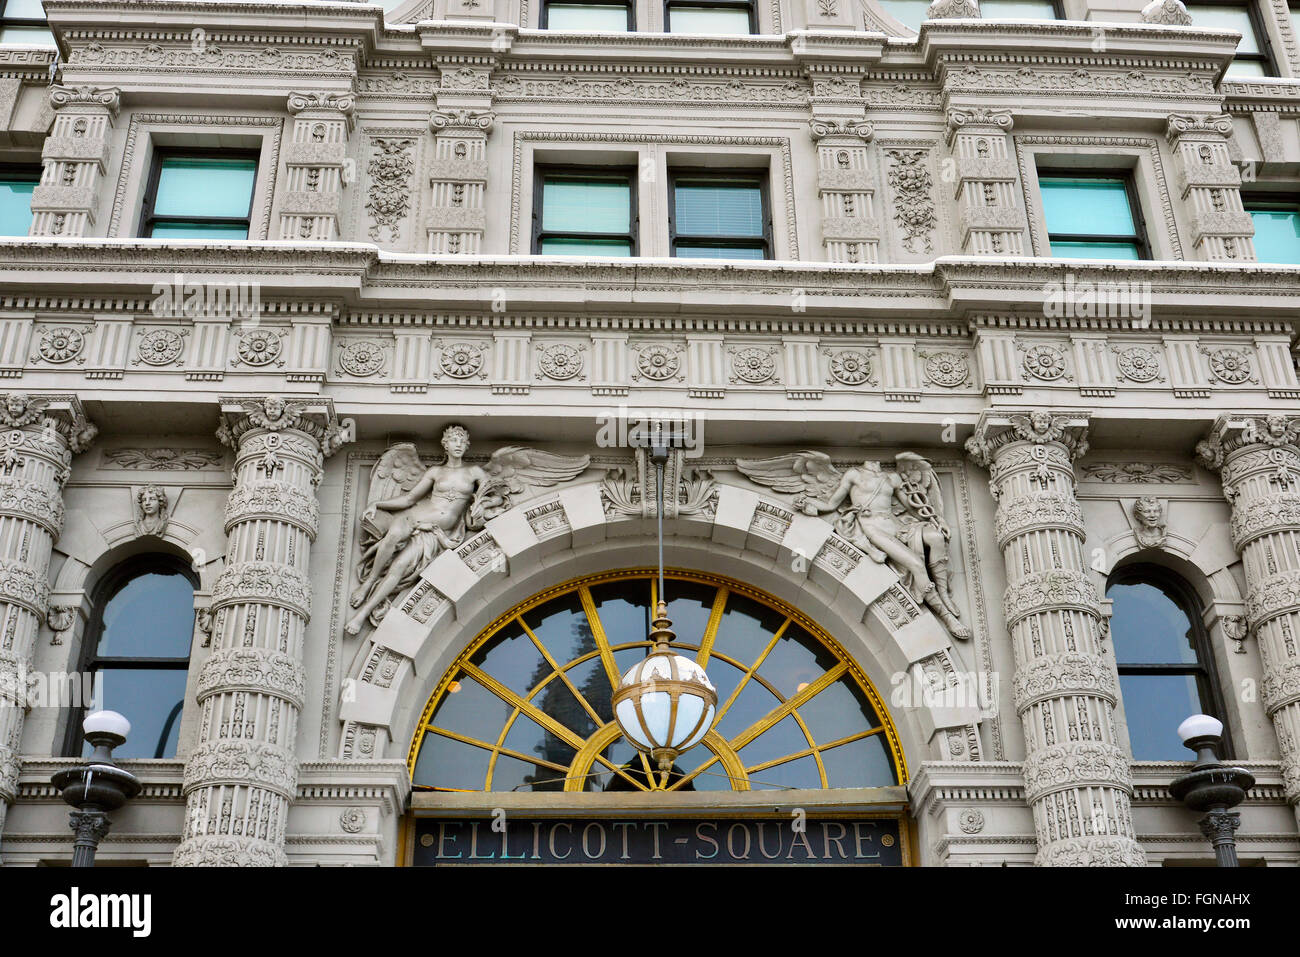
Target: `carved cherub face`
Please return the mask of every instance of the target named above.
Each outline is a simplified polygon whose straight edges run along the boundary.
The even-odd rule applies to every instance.
[[[284,399],[278,396],[271,396],[267,398],[264,406],[267,417],[272,420],[277,420],[281,418],[284,413],[286,407]]]
[[[21,395],[11,394],[5,398],[5,407],[8,414],[14,418],[19,418],[26,412],[27,406],[27,399]]]
[[[1267,417],[1266,423],[1267,431],[1271,437],[1279,439],[1284,436],[1286,429],[1286,420],[1282,415],[1272,414]]]
[[[1050,413],[1039,411],[1035,411],[1030,413],[1030,420],[1031,426],[1036,433],[1045,433],[1050,429],[1051,423],[1051,417]]]
[[[468,433],[464,428],[457,426],[450,426],[444,431],[441,441],[444,448],[450,455],[461,457],[467,452],[470,444]]]

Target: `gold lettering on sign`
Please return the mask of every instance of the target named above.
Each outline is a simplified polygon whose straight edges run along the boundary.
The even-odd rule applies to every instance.
[[[582,835],[582,848],[584,856],[590,860],[594,860],[598,859],[604,855],[606,847],[606,836],[603,826],[597,822],[590,822],[584,829]],[[588,835],[590,834],[592,828],[595,828],[600,837],[600,843],[599,850],[594,854],[590,851]]]
[[[662,859],[660,848],[660,828],[666,829],[669,825],[665,822],[651,822],[648,826],[652,829],[653,837],[653,849],[654,847],[653,859],[658,860]]]
[[[880,853],[878,850],[873,853],[868,854],[864,853],[863,848],[864,843],[870,844],[874,839],[874,835],[870,833],[864,835],[862,831],[863,825],[871,822],[854,821],[854,826],[856,855],[859,859],[864,858],[872,858],[879,857]]]
[[[847,859],[847,855],[842,844],[843,839],[846,835],[846,827],[840,822],[821,822],[823,836],[824,858],[829,860],[831,856],[830,846],[833,841],[839,851],[840,859]],[[838,829],[838,835],[831,838],[829,829],[833,827]]]
[[[461,857],[460,851],[455,855],[450,855],[446,852],[444,843],[448,837],[446,831],[448,826],[448,822],[439,822],[439,830],[438,857],[452,857],[457,858]],[[454,822],[453,826],[459,826],[459,822]],[[451,839],[454,843],[456,838],[452,835]]]
[[[555,840],[556,830],[561,827],[566,828],[572,836],[572,824],[567,822],[561,822],[552,825],[549,836],[549,849],[552,857],[557,860],[563,860],[570,856],[573,848],[569,848],[563,856],[559,855],[556,847]]]
[[[758,828],[758,844],[760,852],[765,859],[772,860],[779,858],[782,844],[781,834],[782,830],[782,825],[778,823],[773,825],[776,831],[777,841],[777,847],[775,853],[769,855],[766,851],[764,837],[767,823],[760,822],[757,826]]]
[[[633,822],[614,822],[612,826],[621,829],[622,837],[622,851],[620,859],[625,860],[630,859],[628,837],[628,829],[634,826]]]
[[[800,831],[794,833],[789,851],[786,856],[787,860],[792,859],[794,851],[797,845],[801,844],[807,855],[806,859],[815,860],[816,856],[809,843],[806,836],[806,832]]]
[[[714,838],[703,833],[703,829],[707,827],[716,832],[717,824],[713,822],[701,822],[697,825],[696,832],[696,836],[699,841],[706,842],[712,846],[713,852],[707,855],[701,853],[698,848],[696,852],[696,858],[702,860],[709,860],[715,858],[719,852],[720,847],[718,841]]]

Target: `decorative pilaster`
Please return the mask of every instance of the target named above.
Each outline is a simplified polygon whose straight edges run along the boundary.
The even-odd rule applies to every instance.
[[[339,238],[339,215],[341,204],[341,191],[346,182],[348,134],[353,130],[355,99],[352,95],[323,92],[294,93],[288,97],[287,109],[295,118],[289,139],[285,147],[286,169],[286,186],[280,205],[280,240],[333,240]]]
[[[866,147],[873,135],[873,126],[864,120],[836,118],[813,118],[809,129],[818,149],[818,190],[823,206],[822,233],[827,262],[878,263],[881,230],[875,207],[875,189]]]
[[[488,166],[486,156],[487,137],[495,121],[495,114],[488,110],[452,109],[434,111],[430,117],[430,127],[434,134],[435,149],[430,178],[433,194],[427,222],[428,253],[477,254],[481,252],[486,223],[485,202]]]
[[[1171,114],[1168,118],[1166,136],[1174,152],[1177,184],[1184,201],[1192,211],[1193,244],[1203,259],[1211,261],[1254,261],[1256,256],[1253,244],[1253,222],[1243,205],[1240,193],[1241,177],[1238,169],[1231,161],[1227,143],[1232,131],[1232,118],[1227,114],[1209,115]]]
[[[1076,495],[1072,461],[1087,450],[1087,416],[1038,412],[984,412],[967,447],[976,463],[990,470],[990,489],[998,504],[994,531],[1003,553],[1008,583],[1003,602],[1015,657],[1014,698],[1026,740],[1025,793],[1034,816],[1038,848],[1036,864],[1062,866],[1141,866],[1146,859],[1135,839],[1130,807],[1131,787],[1128,757],[1117,743],[1113,711],[1118,696],[1113,672],[1101,651],[1102,616],[1099,599],[1084,559],[1085,522]]]
[[[1300,415],[1225,415],[1218,417],[1207,438],[1197,445],[1197,460],[1207,468],[1219,472],[1225,496],[1231,505],[1231,531],[1235,549],[1241,554],[1247,586],[1246,615],[1249,632],[1257,642],[1262,660],[1261,698],[1279,741],[1283,782],[1287,798],[1300,820],[1300,447]]]
[[[25,717],[26,677],[39,625],[46,615],[49,594],[48,573],[52,549],[62,529],[64,514],[62,492],[70,473],[72,456],[88,447],[96,433],[75,395],[39,396],[0,394],[0,834],[8,805],[15,799],[18,788],[20,744]]]
[[[1010,111],[979,108],[959,108],[948,111],[947,142],[954,170],[953,185],[959,208],[960,239],[963,253],[975,255],[1024,255],[1028,221],[1020,196],[1019,174],[1010,137],[1013,121]]]
[[[55,85],[50,89],[49,102],[55,113],[54,125],[42,149],[43,171],[39,185],[34,188],[31,204],[33,218],[29,236],[59,236],[73,238],[86,236],[93,223],[99,200],[99,187],[105,174],[108,158],[110,132],[120,107],[120,92],[117,88],[65,87]]]
[[[309,552],[317,531],[318,509],[315,493],[323,474],[323,461],[345,441],[328,399],[223,399],[218,439],[235,450],[234,487],[226,506],[227,550],[225,568],[212,589],[212,653],[198,676],[196,698],[202,710],[198,744],[187,760],[183,786],[187,802],[183,840],[173,856],[175,865],[284,865],[286,816],[297,786],[296,730],[304,693],[303,639],[310,613]]]

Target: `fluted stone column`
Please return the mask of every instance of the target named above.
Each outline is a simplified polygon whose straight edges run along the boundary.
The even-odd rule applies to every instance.
[[[1207,438],[1197,445],[1198,462],[1220,474],[1225,496],[1231,504],[1231,530],[1234,546],[1242,557],[1247,587],[1246,615],[1250,633],[1258,643],[1262,662],[1261,699],[1272,722],[1280,745],[1283,782],[1287,798],[1300,821],[1300,447],[1300,415],[1220,415]]]
[[[308,559],[319,521],[315,490],[322,477],[323,460],[344,441],[328,400],[272,398],[223,400],[219,438],[235,450],[234,487],[226,506],[225,524],[228,540],[225,568],[212,589],[213,651],[198,676],[196,696],[202,710],[198,745],[187,760],[184,781],[186,813],[183,841],[174,854],[175,865],[283,865],[287,810],[295,794],[298,765],[294,743],[305,687],[303,659],[304,634],[312,606]]]
[[[1027,800],[1033,812],[1038,845],[1037,864],[1056,866],[1141,866],[1146,860],[1133,831],[1129,761],[1117,742],[1113,713],[1118,695],[1113,671],[1100,653],[1101,614],[1099,596],[1088,576],[1083,547],[1085,532],[1082,512],[1076,496],[1072,461],[1086,451],[1087,417],[1046,413],[985,412],[967,446],[976,462],[990,470],[990,488],[998,505],[994,526],[1006,567],[1005,615],[1015,656],[1014,698],[1026,741],[1024,773]]]
[[[96,431],[86,418],[75,396],[36,396],[9,394],[0,396],[0,834],[8,807],[16,797],[20,765],[20,743],[26,711],[26,677],[39,624],[46,614],[49,591],[47,576],[53,547],[62,529],[64,514],[62,492],[68,478],[73,454],[81,451],[93,440]]]

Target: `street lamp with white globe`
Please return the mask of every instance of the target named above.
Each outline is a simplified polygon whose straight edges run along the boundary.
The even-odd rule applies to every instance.
[[[120,807],[141,791],[141,784],[134,775],[116,765],[112,756],[112,749],[125,743],[132,725],[124,716],[114,711],[100,710],[87,715],[82,724],[85,738],[92,746],[92,754],[85,762],[54,774],[50,780],[59,790],[64,801],[74,808],[70,816],[70,826],[74,833],[73,867],[93,867],[97,846],[110,829],[107,813]]]

